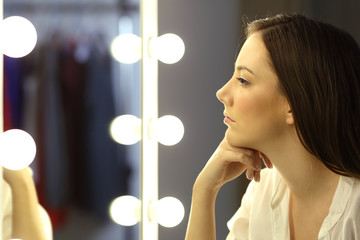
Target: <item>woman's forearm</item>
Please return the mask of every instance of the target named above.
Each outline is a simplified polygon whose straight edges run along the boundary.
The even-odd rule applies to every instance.
[[[226,183],[238,177],[246,170],[252,173],[261,169],[257,166],[261,166],[259,155],[254,151],[250,149],[232,146],[224,138],[205,166],[196,179],[193,189],[192,203],[186,236],[186,240],[216,240],[215,207],[215,203],[217,195],[221,187]]]
[[[193,189],[192,202],[186,235],[185,240],[215,240],[216,238],[215,208],[215,204],[217,193],[219,191],[211,191],[203,189],[199,189],[201,188],[195,184]]]

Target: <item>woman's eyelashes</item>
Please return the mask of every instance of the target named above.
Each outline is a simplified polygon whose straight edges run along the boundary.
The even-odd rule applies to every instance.
[[[246,80],[242,78],[237,78],[237,79],[240,83],[242,86],[246,86],[251,85],[249,84],[251,83]]]

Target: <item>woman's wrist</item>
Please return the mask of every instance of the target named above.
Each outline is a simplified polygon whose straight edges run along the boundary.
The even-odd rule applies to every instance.
[[[193,187],[193,194],[200,194],[207,197],[216,197],[219,191],[221,186],[219,186],[215,184],[210,184],[199,176],[196,180]]]

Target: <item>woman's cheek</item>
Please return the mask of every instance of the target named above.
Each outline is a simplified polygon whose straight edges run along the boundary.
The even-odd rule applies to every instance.
[[[251,116],[255,113],[256,113],[259,106],[257,106],[261,103],[260,99],[257,100],[252,97],[244,96],[240,97],[238,97],[236,101],[237,102],[236,107],[237,117],[241,119],[247,116]]]

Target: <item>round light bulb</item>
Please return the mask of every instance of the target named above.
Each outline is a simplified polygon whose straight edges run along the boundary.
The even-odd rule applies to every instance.
[[[155,207],[154,212],[155,210],[155,217],[158,223],[163,226],[169,228],[174,227],[180,223],[183,220],[185,212],[183,204],[177,199],[173,197],[166,197],[157,201],[154,207]]]
[[[141,57],[141,38],[133,34],[122,34],[118,36],[112,41],[110,49],[112,56],[118,61],[122,63],[131,64],[137,62]]]
[[[14,129],[6,131],[0,134],[0,164],[6,168],[12,170],[18,170],[23,169],[29,166],[34,159],[36,154],[36,146],[35,142],[31,136],[26,132],[22,130],[18,129]]]
[[[140,212],[141,202],[135,197],[127,195],[125,195],[117,198],[111,202],[109,211],[111,217],[113,221],[120,225],[127,226],[132,226],[139,222],[140,218]]]
[[[184,128],[183,124],[180,119],[172,115],[166,115],[151,123],[151,137],[153,137],[159,142],[164,145],[171,146],[176,144],[182,140],[184,133]]]
[[[30,21],[23,17],[17,16],[11,16],[1,21],[0,26],[0,32],[1,36],[0,41],[0,51],[7,56],[15,58],[19,58],[25,56],[31,52],[34,48],[36,44],[37,40],[37,34],[36,30],[34,26]]]
[[[185,45],[183,41],[178,35],[170,33],[168,33],[151,40],[149,46],[150,55],[155,57],[157,58],[164,63],[168,64],[172,64],[177,62],[183,57],[185,50]]]
[[[121,144],[127,145],[131,145],[137,143],[141,138],[141,120],[135,116],[131,115],[122,115],[117,117],[112,121],[112,122],[110,126],[110,133],[113,139],[117,142]]]

